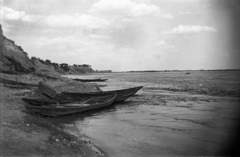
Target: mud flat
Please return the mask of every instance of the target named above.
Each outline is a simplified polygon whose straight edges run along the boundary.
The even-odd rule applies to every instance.
[[[0,73],[0,108],[1,106],[0,115],[1,120],[0,145],[0,152],[1,156],[23,156],[21,157],[30,156],[78,156],[104,156],[104,154],[88,141],[83,139],[79,133],[78,136],[65,132],[63,125],[57,125],[52,122],[50,117],[44,117],[36,114],[32,114],[27,111],[24,106],[24,103],[21,98],[26,97],[35,97],[37,92],[37,88],[33,86],[29,87],[16,85],[10,85],[6,83],[6,80],[16,81],[25,83],[38,84],[39,81],[43,81],[54,88],[59,91],[63,90],[66,91],[99,91],[98,87],[91,84],[76,82],[66,78],[55,78],[32,75],[12,75]]]
[[[117,104],[100,112],[91,113],[87,116],[79,119],[75,121],[75,125],[84,132],[91,140],[95,144],[103,150],[110,156],[119,157],[124,156],[139,157],[152,156],[150,157],[161,156],[176,156],[180,155],[199,156],[230,156],[239,154],[239,140],[240,98],[233,98],[199,95],[192,95],[181,93],[162,93],[158,95],[146,92],[143,87],[143,91],[139,92],[136,96],[121,104]]]

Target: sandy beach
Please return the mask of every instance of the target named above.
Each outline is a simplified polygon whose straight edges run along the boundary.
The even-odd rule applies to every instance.
[[[48,117],[44,117],[34,114],[29,113],[24,107],[24,103],[21,98],[28,97],[36,97],[37,88],[33,87],[29,88],[10,88],[3,85],[7,85],[1,80],[0,85],[0,95],[1,111],[0,115],[1,119],[1,125],[0,152],[1,156],[23,156],[21,157],[30,156],[92,156],[105,156],[88,141],[84,141],[79,137],[66,133],[62,127],[58,126],[51,122]],[[63,90],[74,91],[98,91],[99,88],[90,84],[73,81],[69,79],[63,78],[59,78],[54,80],[36,76],[32,75],[18,75],[17,78],[18,81],[27,83],[38,84],[39,81],[43,81],[47,84],[53,87],[59,91]],[[16,76],[14,75],[5,74],[1,73],[0,78],[10,80],[16,81]]]

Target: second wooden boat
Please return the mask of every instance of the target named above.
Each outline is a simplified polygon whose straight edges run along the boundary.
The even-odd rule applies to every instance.
[[[72,79],[74,80],[84,82],[102,82],[107,80],[109,79],[96,78],[97,79],[92,78],[94,79]]]
[[[68,103],[79,102],[87,100],[91,98],[92,97],[83,97],[81,98],[71,98],[67,99],[63,98],[59,99],[55,98],[56,99],[44,99],[40,98],[42,99],[37,98],[39,99],[27,98],[22,98],[23,101],[32,105],[39,106],[47,106],[57,104],[64,104]]]
[[[144,86],[138,86],[140,87],[136,87],[124,89],[108,91],[95,92],[85,93],[78,93],[66,92],[62,92],[63,94],[78,98],[86,96],[98,96],[102,95],[117,94],[116,98],[115,98],[114,102],[118,102],[123,101],[127,99],[133,95]]]

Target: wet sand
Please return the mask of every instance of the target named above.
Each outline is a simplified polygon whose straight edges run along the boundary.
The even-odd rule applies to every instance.
[[[240,106],[239,105],[239,99],[226,98],[224,99],[215,97],[211,98],[202,96],[188,96],[187,100],[185,95],[168,94],[157,96],[148,95],[142,92],[138,96],[131,98],[127,103],[118,104],[113,107],[103,111],[100,113],[94,113],[78,121],[74,124],[80,128],[84,128],[85,133],[97,146],[106,151],[107,155],[116,157],[125,156],[141,157],[148,156],[166,156],[185,155],[198,156],[229,155],[226,149],[229,145],[237,143],[238,135],[236,134],[238,127]],[[232,152],[229,153],[234,153],[234,148],[231,148]]]

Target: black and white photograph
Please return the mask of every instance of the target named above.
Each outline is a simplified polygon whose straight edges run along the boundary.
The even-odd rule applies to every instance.
[[[126,157],[196,156],[240,156],[240,0],[235,0],[0,0],[0,152],[0,156],[7,157]]]

